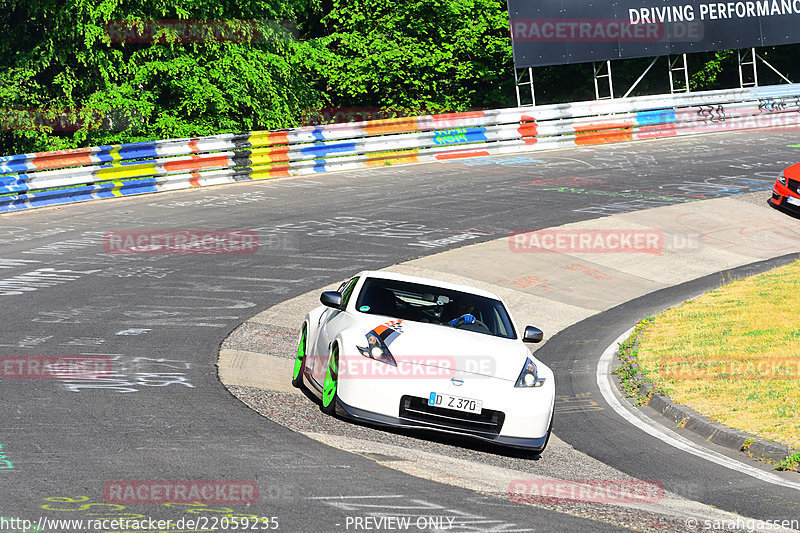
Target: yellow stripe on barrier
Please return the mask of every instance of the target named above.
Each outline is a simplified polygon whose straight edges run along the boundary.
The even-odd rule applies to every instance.
[[[158,174],[155,163],[148,163],[132,165],[122,165],[114,162],[113,166],[98,170],[95,175],[99,181],[105,181],[113,178],[120,179],[135,178],[140,177],[153,176]]]
[[[123,182],[119,180],[112,181],[112,182],[115,186],[111,191],[114,196],[116,196],[120,197],[124,196],[120,189],[124,187],[124,183]]]
[[[372,154],[368,154],[368,159],[365,163],[365,165],[370,167],[406,163],[414,163],[419,162],[417,155],[420,150],[407,150],[405,151],[395,151]]]

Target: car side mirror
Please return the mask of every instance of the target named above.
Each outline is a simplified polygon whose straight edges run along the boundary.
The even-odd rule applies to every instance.
[[[536,343],[540,343],[543,339],[543,334],[542,330],[532,326],[526,326],[523,337],[523,342]]]
[[[324,305],[336,309],[340,309],[342,302],[342,294],[336,291],[326,291],[321,294],[320,298],[320,302]]]

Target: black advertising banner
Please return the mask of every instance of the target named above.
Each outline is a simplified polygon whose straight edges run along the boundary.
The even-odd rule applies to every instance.
[[[597,0],[589,2],[582,0],[508,0],[515,66],[521,68],[643,57],[800,43],[800,0],[751,0],[716,2],[701,0]]]

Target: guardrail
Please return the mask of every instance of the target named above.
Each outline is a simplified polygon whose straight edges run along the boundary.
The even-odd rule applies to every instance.
[[[296,128],[278,131],[259,131],[186,139],[163,140],[0,157],[0,213],[67,203],[286,176],[500,154],[754,128],[800,124],[800,83],[766,87],[658,96],[413,117]]]

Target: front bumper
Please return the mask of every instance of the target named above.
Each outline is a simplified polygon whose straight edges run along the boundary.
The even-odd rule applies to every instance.
[[[772,197],[767,201],[770,205],[776,208],[784,210],[794,214],[800,215],[800,184],[792,180],[787,180],[787,185],[781,184],[777,179],[773,188]]]
[[[343,415],[356,420],[383,426],[408,428],[428,430],[471,438],[515,448],[519,448],[541,453],[548,439],[549,431],[539,438],[527,438],[503,436],[460,431],[443,425],[432,423],[385,415],[350,406],[339,400],[336,411]]]
[[[341,375],[338,392],[340,413],[351,418],[394,427],[411,427],[464,436],[508,446],[537,450],[542,448],[547,441],[554,408],[555,388],[552,374],[548,369],[544,386],[535,388],[515,388],[513,382],[500,379],[456,372],[457,380],[437,378],[427,379],[410,377],[406,379],[348,379]],[[427,405],[431,392],[478,400],[483,404],[481,414],[471,414]]]

